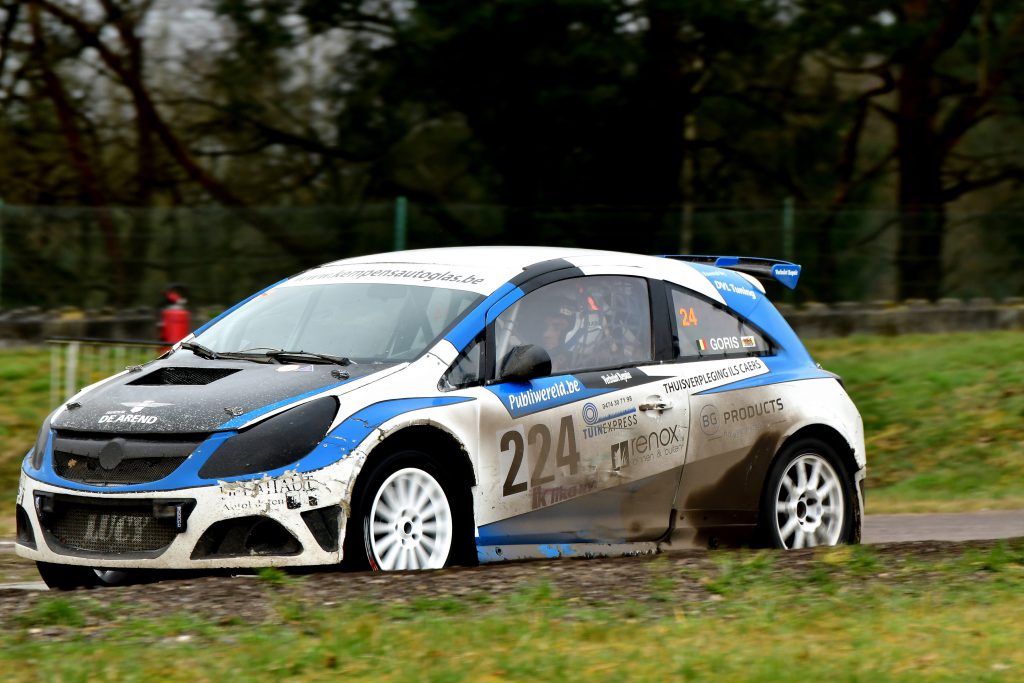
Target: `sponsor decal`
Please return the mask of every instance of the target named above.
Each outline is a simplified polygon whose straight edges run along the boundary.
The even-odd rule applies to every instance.
[[[622,468],[647,463],[681,451],[685,445],[685,433],[682,425],[675,425],[632,438],[618,443],[612,444],[610,452],[613,470],[618,470]]]
[[[573,375],[574,378],[581,382],[584,388],[592,390],[591,395],[595,393],[605,393],[611,390],[618,390],[642,385],[660,379],[648,375],[640,369],[632,367],[622,369],[587,372]]]
[[[168,403],[161,403],[150,400],[146,400],[141,402],[124,402],[119,404],[130,409],[129,411],[119,410],[106,411],[104,415],[100,416],[97,424],[153,424],[157,422],[159,418],[154,415],[146,415],[140,414],[144,409],[171,406],[174,404]]]
[[[277,372],[283,372],[281,373],[292,372],[313,372],[314,370],[313,365],[297,365],[291,364],[289,365],[285,365],[277,368]]]
[[[633,397],[628,395],[624,395],[622,396],[618,396],[601,402],[599,407],[602,411],[611,409],[633,403]]]
[[[786,286],[792,289],[796,286],[800,275],[801,268],[795,264],[791,265],[776,264],[772,266],[772,275],[779,281]]]
[[[724,437],[731,439],[752,439],[764,432],[765,426],[780,419],[763,419],[759,421],[749,421],[753,418],[762,418],[785,410],[783,399],[779,397],[745,405],[737,408],[719,410],[717,406],[710,404],[703,405],[699,414],[698,421],[701,430],[711,441]]]
[[[291,283],[343,279],[359,280],[366,279],[403,279],[427,282],[440,282],[469,285],[478,285],[484,283],[484,278],[473,273],[469,274],[454,273],[449,270],[410,269],[394,268],[363,268],[359,269],[326,269],[321,272],[311,272],[291,278]]]
[[[715,279],[710,280],[718,290],[735,294],[753,299],[756,299],[755,291],[747,287]]]
[[[92,513],[87,516],[86,528],[83,540],[94,544],[115,541],[122,543],[141,543],[144,533],[153,522],[153,518],[103,513]]]
[[[708,278],[715,277],[727,277],[731,274],[729,272],[716,268],[711,268],[704,271],[704,273]]]
[[[757,417],[784,411],[784,404],[782,398],[780,397],[748,405],[735,409],[728,410],[724,412],[724,420],[725,424],[735,423]]]
[[[704,347],[716,351],[727,351],[741,348],[741,343],[739,338],[735,336],[730,336],[726,337],[719,337],[709,338],[707,341],[707,347]]]
[[[131,413],[138,413],[147,408],[153,408],[171,406],[174,404],[168,403],[160,403],[150,400],[146,400],[141,402],[126,402],[119,404],[129,408]]]
[[[766,373],[768,369],[760,359],[750,359],[730,364],[698,374],[663,383],[663,387],[666,392],[674,392],[693,389],[708,389],[737,381],[747,376]]]
[[[619,408],[610,413],[602,414],[596,404],[588,403],[583,406],[582,417],[587,426],[582,429],[584,438],[588,439],[606,434],[610,431],[633,428],[638,422],[635,407]],[[610,403],[618,402],[607,402],[606,406]]]
[[[707,404],[701,410],[699,418],[700,422],[700,427],[703,433],[708,436],[714,436],[720,431],[722,422],[720,414],[717,408],[713,405]]]
[[[744,336],[740,338],[742,348],[752,348],[756,347],[756,339],[752,336]]]
[[[601,415],[599,410],[594,403],[586,403],[583,408],[583,417],[586,424],[591,425],[595,425],[618,418],[622,416],[635,413],[636,409],[632,407],[620,410],[616,413]]]
[[[158,417],[151,415],[133,415],[125,413],[125,411],[109,411],[98,419],[98,424],[113,423],[122,424],[126,423],[137,424],[153,424],[158,422]]]
[[[585,388],[581,382],[574,378],[565,378],[546,385],[537,386],[537,381],[528,390],[511,393],[503,397],[509,412],[515,417],[565,403],[584,392]]]
[[[230,482],[220,482],[219,491],[225,498],[223,510],[233,512],[268,510],[274,508],[298,509],[302,507],[304,496],[311,506],[316,506],[319,494],[330,492],[330,488],[307,473],[290,472],[275,478],[265,476],[261,479]]]
[[[538,508],[562,502],[572,499],[593,491],[596,487],[596,482],[590,481],[578,484],[566,486],[544,487],[537,487],[532,490],[531,497],[532,509],[538,509]]]

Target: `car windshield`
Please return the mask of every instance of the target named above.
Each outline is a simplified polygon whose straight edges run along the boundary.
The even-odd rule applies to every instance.
[[[432,287],[399,284],[357,283],[331,283],[277,287],[251,300],[197,337],[195,341],[216,353],[251,353],[257,355],[277,350],[323,354],[359,362],[400,362],[413,359],[434,343],[458,316],[482,297],[474,292]]]

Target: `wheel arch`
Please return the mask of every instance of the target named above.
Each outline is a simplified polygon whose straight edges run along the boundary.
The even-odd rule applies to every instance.
[[[445,467],[445,474],[468,487],[476,486],[476,475],[468,451],[462,441],[451,432],[435,422],[419,422],[396,426],[378,437],[378,441],[366,454],[352,485],[352,501],[361,492],[364,485],[380,462],[391,454],[405,449],[423,451],[434,455],[440,463],[451,463],[451,467]]]
[[[377,445],[368,453],[366,461],[360,471],[360,475],[372,469],[383,457],[398,450],[411,449],[423,451],[433,454],[438,454],[439,458],[451,458],[451,469],[446,469],[446,473],[450,473],[472,486],[476,486],[476,476],[467,450],[461,440],[451,432],[435,422],[411,424],[399,427],[383,436]]]
[[[780,455],[792,444],[800,440],[811,438],[820,440],[832,447],[840,458],[849,475],[853,478],[859,468],[857,463],[853,446],[838,430],[831,426],[819,423],[804,426],[787,436],[778,447],[769,465],[769,469],[773,466]]]

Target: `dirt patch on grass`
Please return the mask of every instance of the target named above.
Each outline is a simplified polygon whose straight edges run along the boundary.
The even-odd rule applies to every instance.
[[[581,607],[635,604],[640,612],[667,613],[681,609],[700,609],[759,583],[777,580],[827,582],[844,589],[871,590],[872,586],[920,584],[924,581],[970,580],[974,572],[990,571],[993,557],[1007,556],[1016,567],[1024,555],[1024,538],[1005,541],[919,542],[790,551],[694,550],[647,556],[608,559],[535,561],[415,573],[344,573],[330,570],[298,573],[271,571],[256,575],[180,575],[176,578],[133,585],[63,592],[0,589],[0,623],[5,627],[31,625],[33,615],[53,599],[67,599],[80,607],[86,628],[97,628],[127,618],[156,618],[179,613],[223,623],[271,623],[282,619],[282,614],[321,609],[355,600],[381,607],[443,608],[446,603],[484,609],[497,597],[540,591]],[[6,581],[38,580],[32,565],[8,552],[0,552],[0,574]],[[73,628],[45,628],[44,632],[59,637]],[[956,565],[955,573],[943,568]]]

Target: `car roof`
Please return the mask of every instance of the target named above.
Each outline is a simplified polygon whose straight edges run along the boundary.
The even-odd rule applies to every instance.
[[[323,265],[362,264],[395,264],[440,265],[494,267],[519,271],[541,262],[557,259],[576,260],[572,257],[583,257],[590,261],[602,261],[609,264],[621,264],[624,258],[628,260],[656,258],[620,252],[563,247],[503,246],[470,246],[421,249],[381,253],[347,258]]]
[[[332,273],[345,277],[372,278],[378,281],[395,281],[396,277],[407,283],[419,277],[422,284],[428,282],[434,286],[467,289],[484,294],[493,292],[504,283],[521,281],[524,276],[533,277],[547,270],[576,267],[586,274],[620,273],[669,280],[701,293],[719,303],[727,303],[707,276],[713,268],[655,256],[570,247],[500,246],[472,246],[436,248],[389,252],[353,257],[330,262],[299,275],[285,285],[297,285],[332,277]],[[420,269],[430,269],[430,274]]]

